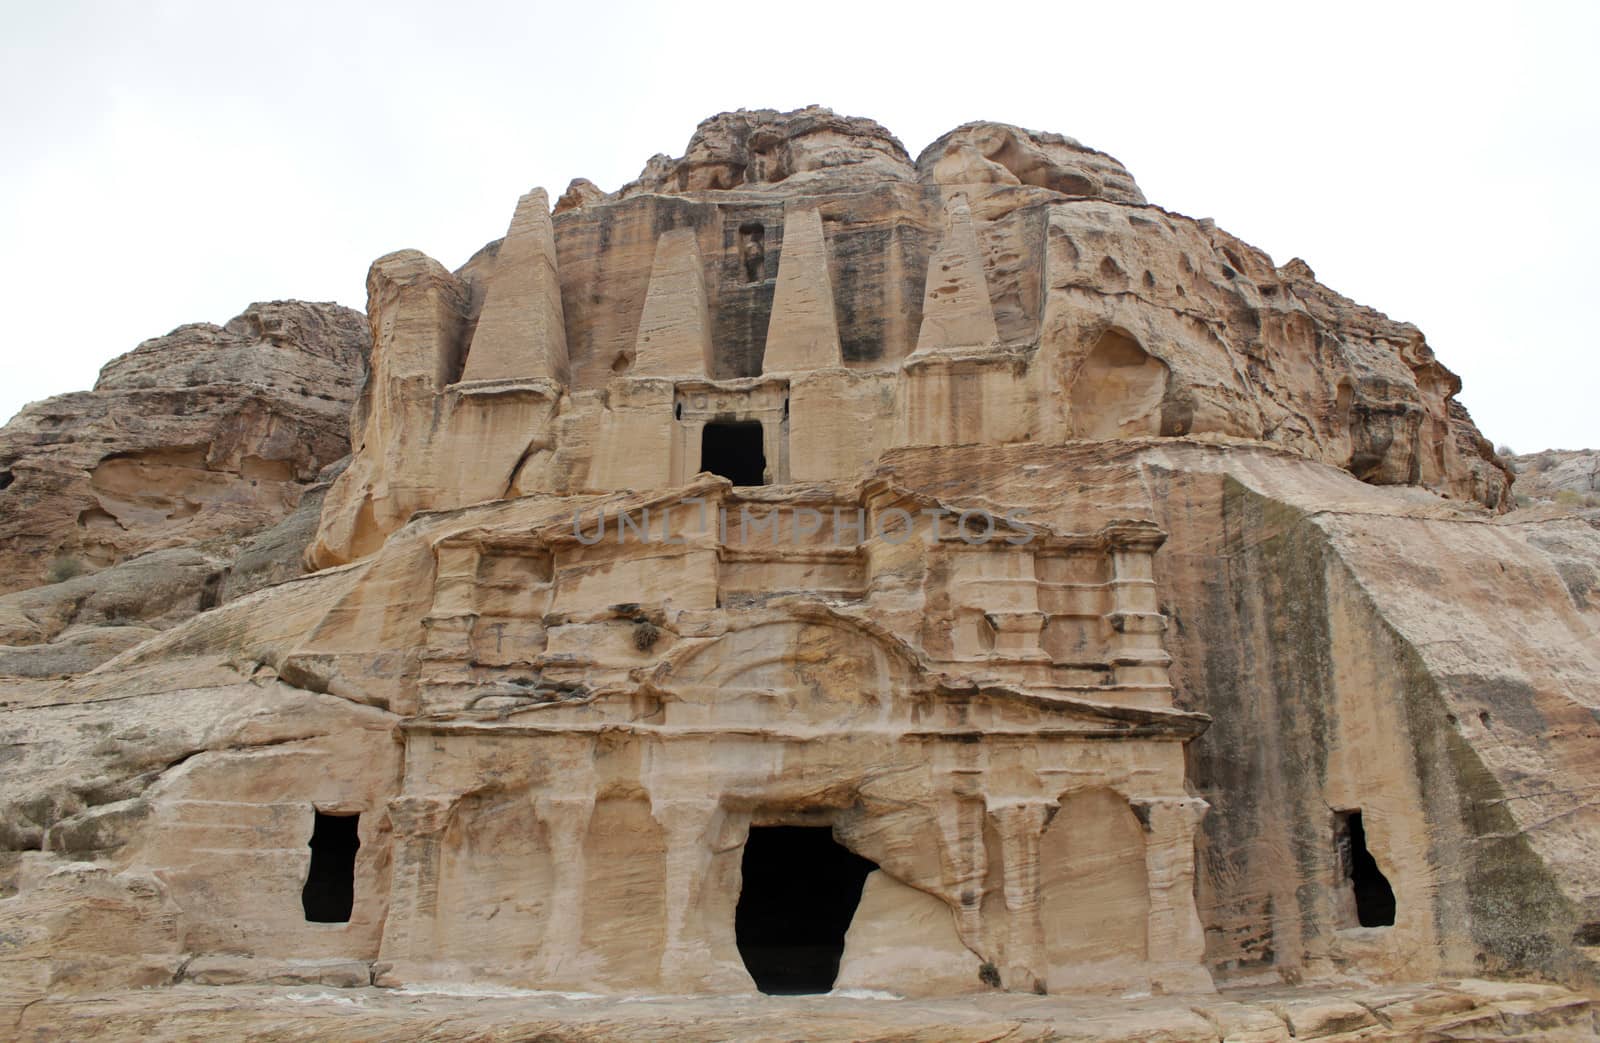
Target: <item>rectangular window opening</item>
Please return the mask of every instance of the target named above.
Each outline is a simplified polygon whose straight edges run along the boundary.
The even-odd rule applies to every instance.
[[[1357,922],[1364,928],[1394,925],[1397,905],[1394,891],[1367,846],[1361,810],[1355,809],[1337,813],[1336,822],[1336,838],[1341,864],[1352,891]]]
[[[334,814],[314,811],[313,831],[308,845],[311,849],[310,864],[302,895],[305,918],[308,922],[333,923],[349,923],[352,913],[356,854],[360,844],[358,834],[359,814]]]
[[[700,470],[727,478],[736,486],[757,486],[766,484],[767,462],[764,453],[763,425],[758,421],[718,421],[705,424],[702,433],[702,454]]]

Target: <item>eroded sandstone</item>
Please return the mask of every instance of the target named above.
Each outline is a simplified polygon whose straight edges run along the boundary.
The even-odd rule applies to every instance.
[[[151,340],[106,365],[94,390],[65,395],[27,406],[0,434],[0,591],[8,592],[118,563],[144,551],[221,540],[224,545],[272,524],[291,511],[319,471],[348,452],[347,416],[365,365],[366,337],[360,315],[334,305],[276,302],[254,305],[225,325],[193,324]]]
[[[701,124],[683,159],[652,158],[640,179],[609,196],[580,179],[551,208],[542,189],[518,200],[506,234],[454,272],[414,250],[380,257],[368,277],[372,365],[351,417],[351,462],[327,484],[317,522],[303,508],[225,559],[180,563],[219,579],[207,604],[186,580],[118,615],[112,580],[146,561],[0,600],[0,627],[78,665],[5,687],[3,924],[19,926],[0,973],[63,1018],[53,994],[162,983],[184,1019],[282,1024],[272,993],[223,1018],[197,990],[268,982],[353,989],[362,1032],[391,1024],[393,996],[456,989],[702,997],[838,989],[967,1000],[912,1017],[817,1006],[815,1032],[923,1038],[1429,1038],[1590,1033],[1600,902],[1595,676],[1600,670],[1600,533],[1578,519],[1506,509],[1509,474],[1453,397],[1460,386],[1416,330],[1348,300],[1214,227],[1150,205],[1121,164],[1070,139],[997,124],[963,125],[912,159],[878,124],[813,109],[728,113]],[[543,1025],[611,1024],[618,1007],[560,1008]],[[592,1033],[683,1031],[678,1008]],[[115,658],[68,654],[76,625],[118,623],[89,631]],[[768,1031],[735,1014],[706,1034]],[[161,1004],[119,1000],[134,1026]],[[137,491],[137,469],[101,482]],[[1564,985],[1489,985],[1483,975]]]

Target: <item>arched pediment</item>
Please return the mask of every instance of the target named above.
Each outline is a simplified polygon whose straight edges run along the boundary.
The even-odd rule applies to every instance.
[[[655,678],[655,687],[664,694],[665,723],[681,725],[823,727],[907,721],[912,667],[898,648],[849,620],[825,617],[768,619],[735,629],[688,651],[680,658],[665,664]]]

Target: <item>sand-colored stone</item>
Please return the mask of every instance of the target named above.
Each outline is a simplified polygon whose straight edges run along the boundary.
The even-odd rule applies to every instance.
[[[950,907],[933,896],[899,882],[879,869],[868,875],[851,933],[847,933],[835,990],[886,990],[909,996],[949,994],[974,991],[975,983],[981,984],[981,960],[961,942]]]
[[[763,373],[804,372],[842,366],[834,296],[828,262],[824,229],[819,211],[811,208],[788,208],[785,213],[782,260],[780,264],[763,358]]]
[[[877,124],[813,110],[724,114],[612,196],[575,183],[550,216],[541,191],[522,198],[508,234],[453,273],[414,250],[380,257],[369,273],[370,375],[351,419],[353,458],[326,490],[318,526],[291,515],[232,556],[191,547],[0,602],[0,689],[0,928],[18,1028],[83,1024],[61,995],[170,984],[104,998],[105,1034],[278,1029],[400,1034],[443,1018],[462,1039],[548,1032],[593,1038],[1358,1039],[1592,1035],[1600,869],[1594,679],[1600,672],[1600,531],[1552,511],[1507,512],[1507,472],[1453,398],[1459,386],[1415,329],[1358,306],[1215,228],[1147,204],[1122,165],[1069,139],[988,123],[957,128],[913,162]],[[811,826],[873,867],[848,912],[833,996],[789,1002],[760,998],[738,925],[758,829]],[[317,816],[357,816],[348,922],[308,922],[302,903]],[[1348,815],[1360,810],[1368,852],[1396,896],[1392,925],[1359,925]],[[732,423],[760,455],[760,484],[702,472]],[[335,1026],[326,1002],[250,986],[344,991],[349,1020]],[[515,996],[468,1010],[449,992]],[[285,564],[304,543],[309,575]]]
[[[318,567],[374,550],[386,534],[419,511],[508,496],[524,467],[540,468],[561,390],[561,383],[539,372],[468,382],[459,379],[472,360],[466,352],[469,309],[476,296],[470,287],[418,251],[406,250],[377,259],[369,272],[367,286],[376,361],[351,419],[354,458],[326,495],[336,505],[306,555]],[[540,318],[521,325],[493,322],[485,329],[486,375],[523,367],[519,359],[558,370],[559,341]],[[549,258],[538,243],[540,222],[528,212],[543,205],[540,191],[519,201],[517,225],[525,230],[509,256],[527,253],[527,263],[540,270]],[[515,299],[531,299],[530,306],[546,308],[540,278],[499,280]],[[536,334],[548,336],[542,346],[529,339]]]
[[[946,203],[944,236],[939,247],[930,258],[916,353],[945,352],[979,352],[999,346],[999,337],[969,205],[965,195],[955,194]]]
[[[489,278],[462,377],[465,382],[545,379],[564,383],[567,378],[567,352],[553,229],[548,197],[543,189],[536,189],[521,198],[499,252],[499,263]]]
[[[257,303],[224,325],[191,324],[147,341],[105,365],[94,389],[30,404],[0,431],[0,592],[9,592],[116,564],[146,551],[207,541],[220,552],[290,513],[321,470],[349,452],[347,416],[362,379],[368,341],[360,314],[334,304]]]
[[[895,1000],[870,993],[774,997],[619,997],[435,985],[402,990],[346,988],[312,984],[318,975],[332,975],[325,966],[302,964],[274,967],[292,987],[234,985],[224,988],[187,983],[167,988],[46,999],[20,1010],[15,1023],[22,1038],[83,1039],[152,1043],[224,1036],[256,1039],[311,1038],[337,1043],[441,1034],[469,1043],[545,1038],[612,1043],[695,1039],[723,1043],[790,1040],[849,1041],[889,1039],[911,1043],[983,1043],[999,1039],[1029,1043],[1222,1043],[1292,1043],[1289,1027],[1277,1012],[1286,990],[1238,990],[1225,997],[1184,995],[1128,998],[986,995]],[[1417,988],[1412,994],[1435,1014],[1318,1038],[1341,1043],[1513,1039],[1571,1043],[1596,1039],[1593,1000],[1561,989],[1526,1000],[1499,1000],[1467,991],[1465,982],[1445,981]],[[1304,987],[1300,997],[1333,1010],[1355,1005],[1387,1012],[1391,989]],[[208,977],[225,968],[212,961],[202,970]],[[0,1006],[0,1018],[18,1008]]]
[[[1576,451],[1549,451],[1501,458],[1515,475],[1514,495],[1518,509],[1575,515],[1600,528],[1600,453],[1592,450]]]
[[[493,402],[471,380],[451,386],[481,323],[496,326],[493,284],[525,284],[552,266],[515,260],[528,235],[490,244],[454,275],[457,303],[433,315],[427,357],[444,360],[444,376],[407,398],[419,418],[404,425],[427,445],[397,456],[397,439],[369,439],[366,454],[340,489],[313,560],[322,566],[368,553],[425,502],[446,510],[497,496],[660,488],[699,468],[701,424],[643,404],[676,400],[668,383],[706,379],[721,388],[730,418],[755,421],[758,408],[738,395],[790,396],[787,428],[771,430],[776,480],[848,480],[895,446],[1035,442],[1145,435],[1261,439],[1345,469],[1374,484],[1424,485],[1452,498],[1508,507],[1507,473],[1453,398],[1460,382],[1436,361],[1419,332],[1322,288],[1303,261],[1280,265],[1214,226],[1150,206],[1120,163],[1066,138],[995,124],[969,124],[934,142],[915,165],[878,125],[812,108],[793,113],[735,112],[705,122],[680,161],[656,156],[638,181],[607,197],[583,183],[551,219],[570,378],[501,388]],[[375,298],[374,313],[398,314],[403,294]],[[547,295],[525,318],[552,313]]]
[[[1072,138],[987,122],[974,122],[948,132],[923,150],[916,163],[920,174],[943,186],[1028,186],[1066,195],[1105,198],[1138,205],[1147,202],[1126,168],[1114,158],[1086,147]]]
[[[631,371],[637,377],[691,377],[708,375],[712,367],[712,335],[701,260],[693,229],[679,229],[664,233],[658,241]]]

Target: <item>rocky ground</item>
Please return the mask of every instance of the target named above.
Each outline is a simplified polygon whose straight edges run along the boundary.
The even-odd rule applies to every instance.
[[[215,988],[196,986],[42,1000],[6,1011],[15,1039],[37,1042],[91,1038],[142,1043],[196,1039],[342,1041],[416,1040],[485,1041],[729,1041],[856,1040],[955,1043],[1074,1041],[1176,1043],[1416,1040],[1435,1041],[1525,1039],[1573,1041],[1600,1038],[1600,1014],[1593,1000],[1554,986],[1459,980],[1416,986],[1228,990],[1212,995],[1061,998],[994,993],[929,1000],[901,1000],[873,994],[783,997],[613,997],[452,987],[391,990],[305,986]]]

